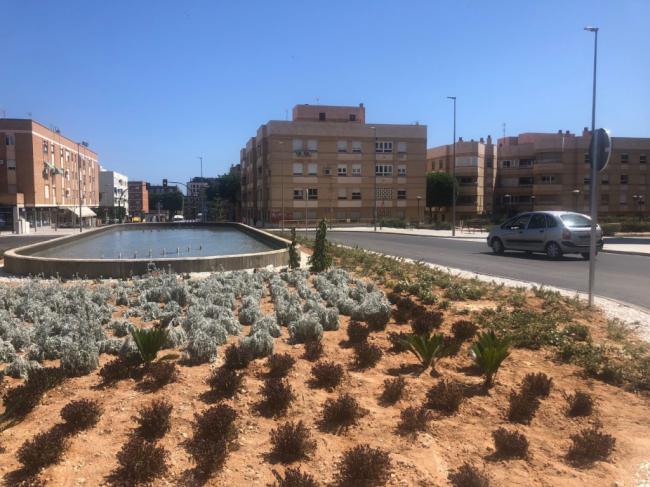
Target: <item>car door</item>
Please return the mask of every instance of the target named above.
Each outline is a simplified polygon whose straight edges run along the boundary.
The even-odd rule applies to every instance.
[[[524,233],[527,225],[530,219],[531,214],[523,214],[513,220],[511,224],[505,228],[501,235],[503,239],[504,246],[509,249],[520,250],[525,250],[523,242]]]
[[[544,251],[546,242],[546,226],[547,226],[545,213],[533,213],[523,234],[522,243],[524,250],[533,251]]]

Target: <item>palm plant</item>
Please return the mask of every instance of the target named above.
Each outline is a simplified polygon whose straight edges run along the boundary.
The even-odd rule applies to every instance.
[[[475,363],[481,370],[485,376],[485,386],[489,388],[493,385],[495,376],[501,364],[510,354],[509,348],[511,340],[509,337],[497,337],[493,330],[485,333],[480,334],[477,342],[472,345],[472,350]]]
[[[131,330],[131,334],[140,354],[142,360],[146,363],[152,362],[156,357],[158,351],[162,349],[167,339],[167,329],[161,328],[152,328],[148,329],[140,328],[135,328]]]
[[[419,359],[424,369],[425,370],[430,366],[435,369],[435,361],[444,354],[445,350],[444,335],[441,333],[437,333],[430,336],[413,334],[402,340],[401,341],[404,346]]]

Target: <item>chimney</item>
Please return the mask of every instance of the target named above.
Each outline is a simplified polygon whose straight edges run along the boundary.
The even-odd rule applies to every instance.
[[[364,107],[364,104],[363,103],[359,103],[359,107]]]
[[[568,131],[567,129],[565,132],[566,135],[569,135],[570,133],[569,129]]]
[[[479,140],[479,143],[484,144],[484,139],[482,136]]]
[[[560,134],[562,134],[562,130],[560,128],[557,133]]]
[[[458,140],[458,142],[463,142],[463,138],[461,137],[459,137]]]
[[[590,133],[590,131],[588,127],[584,127],[583,130],[582,136],[584,137],[589,135]]]

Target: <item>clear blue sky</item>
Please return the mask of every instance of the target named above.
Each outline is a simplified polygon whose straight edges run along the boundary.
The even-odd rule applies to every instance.
[[[0,0],[1,24],[0,115],[32,118],[57,127],[71,138],[88,140],[106,167],[127,173],[131,179],[145,179],[158,184],[162,177],[184,181],[199,173],[198,155],[204,156],[204,174],[217,175],[239,160],[239,149],[261,124],[271,119],[282,119],[296,103],[366,104],[368,121],[379,123],[422,123],[428,125],[429,147],[446,143],[451,139],[451,104],[446,95],[458,96],[458,134],[466,138],[501,135],[503,121],[510,136],[525,131],[580,130],[590,122],[593,35],[582,30],[588,23],[600,26],[598,125],[610,128],[615,136],[650,136],[650,0],[566,1],[380,1],[176,1]]]

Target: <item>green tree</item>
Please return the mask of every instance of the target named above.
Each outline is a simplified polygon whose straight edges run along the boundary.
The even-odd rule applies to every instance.
[[[328,269],[332,264],[332,257],[329,248],[329,244],[326,239],[327,227],[327,223],[325,219],[320,220],[316,234],[314,250],[313,254],[309,258],[310,268],[311,272],[320,272]]]
[[[295,228],[291,228],[291,243],[289,247],[289,266],[292,270],[300,267],[300,257],[296,240],[296,232]]]
[[[434,207],[443,208],[452,206],[453,200],[453,196],[454,180],[452,176],[443,172],[431,172],[427,174],[426,199],[426,205],[429,209],[430,215]]]
[[[218,176],[215,181],[210,183],[206,191],[206,195],[207,205],[210,206],[212,202],[216,201],[220,202],[221,212],[221,219],[225,219],[234,220],[236,216],[236,209],[240,203],[241,187],[240,174],[232,168],[229,172]],[[208,217],[212,220],[210,217],[210,211],[208,211]]]
[[[177,191],[171,191],[169,192],[149,195],[149,204],[150,212],[153,212],[157,211],[159,201],[161,206],[161,210],[169,211],[172,215],[181,212],[183,205],[183,194]]]

